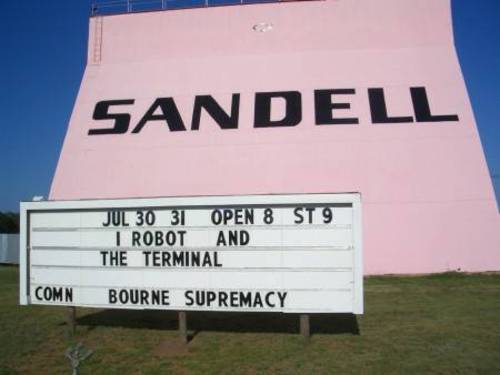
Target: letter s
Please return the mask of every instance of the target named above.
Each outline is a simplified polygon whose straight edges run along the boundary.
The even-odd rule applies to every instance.
[[[109,114],[108,111],[110,106],[115,105],[129,105],[134,104],[135,101],[132,99],[127,99],[123,100],[117,100],[101,101],[96,104],[95,109],[93,115],[93,120],[107,120],[111,119],[115,120],[114,127],[112,128],[106,128],[90,129],[87,135],[115,134],[122,134],[127,132],[129,127],[130,119],[130,114],[126,113]]]
[[[185,299],[188,300],[185,304],[187,306],[192,306],[194,304],[193,297],[192,298],[193,291],[191,290],[187,290],[185,293]]]

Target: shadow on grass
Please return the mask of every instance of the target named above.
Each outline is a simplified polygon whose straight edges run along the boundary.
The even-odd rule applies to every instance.
[[[263,313],[205,312],[187,312],[187,319],[188,330],[192,332],[191,339],[198,333],[202,331],[217,332],[263,333],[299,333],[299,314]],[[150,329],[177,330],[178,326],[177,313],[170,311],[146,311],[124,310],[105,310],[81,316],[77,320],[77,325],[86,326],[92,329],[99,326]],[[310,314],[311,334],[359,334],[359,328],[356,316],[352,314]]]

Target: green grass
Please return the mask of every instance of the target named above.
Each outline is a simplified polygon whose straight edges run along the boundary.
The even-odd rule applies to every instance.
[[[421,277],[373,277],[365,279],[365,315],[356,319],[350,315],[332,316],[316,316],[312,318],[313,335],[309,343],[298,336],[298,317],[273,314],[230,314],[204,313],[188,314],[188,324],[194,336],[188,345],[181,344],[175,329],[175,313],[78,309],[79,325],[74,339],[67,336],[66,309],[56,307],[18,306],[18,270],[13,267],[0,267],[0,374],[70,374],[69,364],[63,355],[66,348],[75,342],[81,341],[95,352],[82,368],[81,375],[100,374],[235,374],[445,374],[500,374],[500,274],[445,274]]]

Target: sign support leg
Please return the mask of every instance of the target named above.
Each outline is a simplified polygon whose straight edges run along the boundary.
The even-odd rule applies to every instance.
[[[310,316],[307,314],[301,314],[300,317],[300,333],[304,338],[309,339],[310,337]]]
[[[179,334],[182,342],[187,344],[188,340],[187,329],[187,315],[185,311],[180,311],[179,313],[178,311],[179,327]]]
[[[76,330],[76,307],[70,306],[68,309],[67,313],[68,313],[67,317],[68,331],[69,336],[73,336],[75,334]]]

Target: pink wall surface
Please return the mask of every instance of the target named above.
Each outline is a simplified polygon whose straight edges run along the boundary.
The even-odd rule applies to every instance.
[[[500,218],[472,110],[454,47],[449,0],[326,0],[165,11],[98,17],[91,18],[88,62],[50,192],[50,200],[213,195],[362,192],[365,274],[424,273],[452,270],[477,271],[500,270]],[[302,121],[294,127],[254,128],[254,96],[257,91],[300,91],[302,95]],[[414,116],[409,87],[425,86],[433,114],[457,114],[460,121],[372,124],[367,88],[383,87],[390,116]],[[241,95],[238,129],[223,129],[204,111],[199,131],[190,131],[194,95],[212,95],[228,113],[233,92]],[[359,125],[315,125],[314,89],[354,88],[357,94],[335,96],[334,101],[350,103],[351,109],[334,110],[337,117],[358,117]],[[130,133],[155,99],[161,97],[173,97],[188,130],[172,132],[164,121],[150,121],[139,134]],[[126,135],[88,135],[89,129],[113,127],[113,120],[93,120],[94,106],[101,100],[135,99],[135,104],[111,107],[110,113],[131,113],[131,125]],[[284,115],[284,102],[273,103],[273,119]],[[269,32],[255,32],[253,26],[262,22],[273,24]]]

